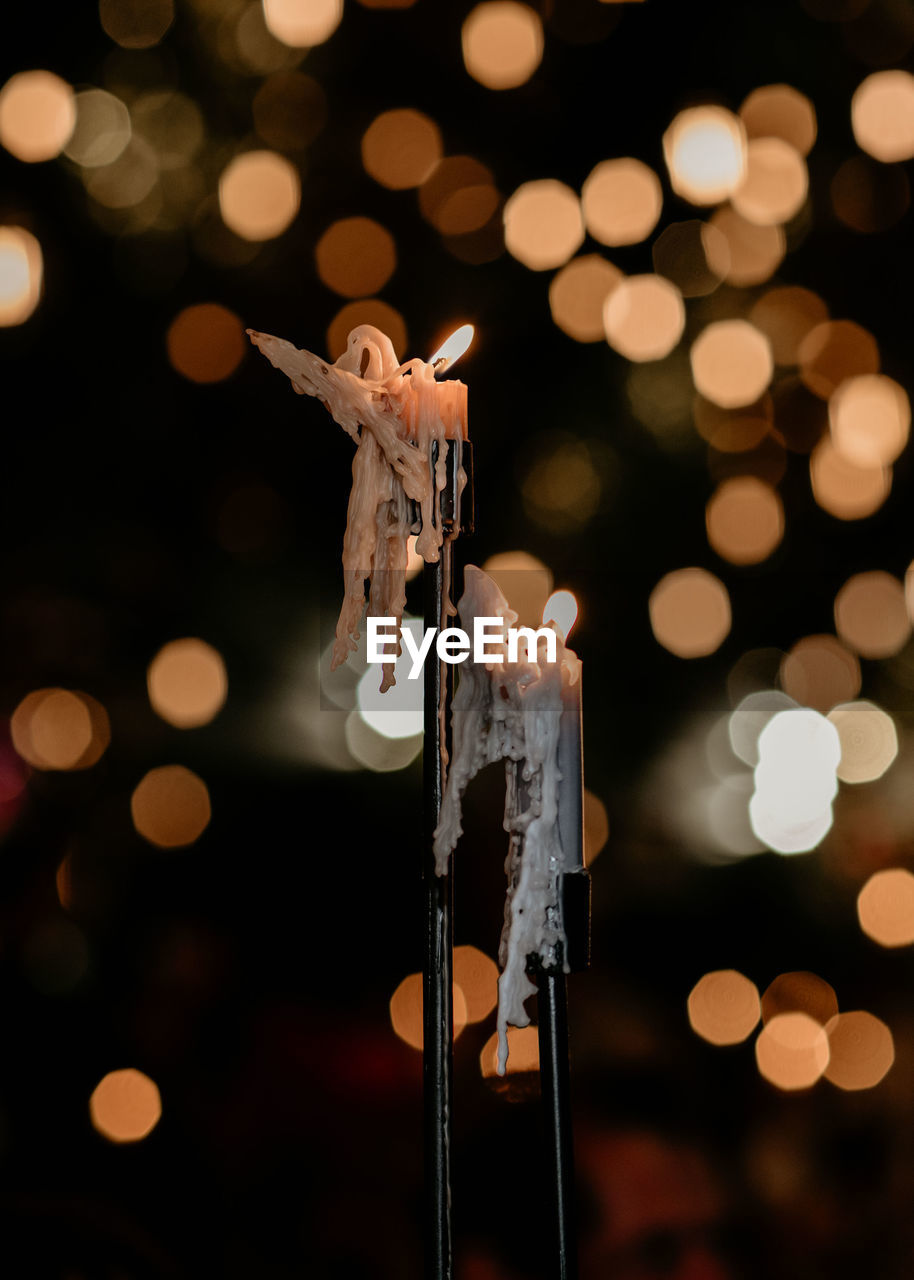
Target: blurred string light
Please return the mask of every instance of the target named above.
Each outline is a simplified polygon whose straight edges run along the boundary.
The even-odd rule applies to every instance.
[[[0,226],[0,327],[8,327],[24,323],[34,312],[41,297],[43,280],[43,256],[39,242],[33,234],[18,225]]]
[[[687,999],[688,1018],[693,1031],[708,1042],[717,1046],[732,1045],[745,1041],[758,1024],[761,1014],[759,995],[756,984],[735,969],[708,972],[693,987]]]
[[[824,714],[837,704],[852,701],[860,690],[862,678],[859,659],[833,635],[819,634],[804,637],[797,641],[783,657],[778,674],[782,688],[796,703],[812,708]]]
[[[442,141],[439,127],[430,117],[416,110],[405,108],[385,111],[375,118],[362,137],[361,149],[363,164],[367,173],[382,185],[394,190],[400,190],[422,186],[442,157]]]
[[[829,422],[832,442],[836,450],[849,462],[859,467],[883,467],[895,461],[906,445],[910,434],[911,412],[909,399],[904,389],[892,379],[880,374],[865,374],[848,378],[839,385],[829,399]]]
[[[729,597],[725,585],[714,575],[698,566],[671,571],[659,581],[650,594],[648,605],[651,626],[656,640],[675,655],[684,658],[694,658],[706,656],[716,651],[729,633],[732,620]]]
[[[778,853],[789,854],[809,851],[821,841],[833,824],[832,803],[838,788],[836,771],[840,758],[840,740],[836,729],[825,717],[811,708],[781,710],[768,722],[758,738],[759,761],[754,770],[755,789],[749,805],[750,820],[755,836]]]
[[[814,498],[821,508],[837,518],[846,521],[865,518],[875,513],[888,498],[892,485],[892,468],[883,465],[860,466],[850,461],[837,450],[829,437],[824,439],[813,449],[809,460],[810,482]]]
[[[883,1021],[867,1011],[859,1010],[836,1015],[826,1026],[829,1044],[829,1061],[824,1073],[829,1082],[845,1091],[855,1091],[874,1087],[880,1083],[894,1064],[895,1058],[894,1040],[890,1029]]]
[[[736,476],[721,483],[707,503],[705,517],[709,543],[716,552],[731,563],[743,565],[758,563],[770,556],[782,540],[784,529],[784,510],[780,497],[775,489],[764,481],[752,476]]]
[[[802,1012],[790,1012],[777,1015],[765,1024],[756,1041],[755,1048],[756,1060],[759,1072],[767,1081],[783,1091],[796,1091],[810,1088],[823,1076],[829,1063],[829,1040],[825,1029],[813,1018]]]
[[[628,157],[602,162],[593,169],[583,184],[581,200],[584,219],[588,232],[601,243],[610,246],[635,244],[647,238],[656,226],[662,207],[662,191],[659,180],[651,168],[639,160]]]
[[[59,688],[46,688],[29,693],[15,708],[10,721],[10,735],[15,750],[27,763],[40,770],[80,770],[91,767],[100,759],[110,742],[110,726],[107,713],[101,703],[87,694]]]
[[[245,339],[241,321],[234,313],[219,304],[201,303],[184,308],[170,324],[166,333],[166,347],[170,363],[175,370],[191,381],[202,384],[211,384],[228,378],[239,366],[246,353],[248,345]]]
[[[404,645],[394,664],[395,684],[383,693],[379,689],[382,669],[380,665],[369,665],[357,687],[357,706],[362,719],[384,737],[395,739],[413,738],[423,732],[423,681],[421,674],[415,679],[408,679],[413,662]],[[421,644],[424,627],[421,619],[404,616],[400,625],[410,631],[416,648]]]
[[[417,757],[421,751],[423,738],[421,733],[404,736],[394,737],[380,731],[364,719],[357,707],[351,711],[345,720],[344,731],[345,745],[350,758],[358,767],[379,773],[394,772],[408,767]],[[372,672],[376,682],[378,676]]]
[[[748,317],[751,324],[767,338],[776,365],[790,367],[799,364],[799,346],[810,330],[828,319],[828,309],[824,301],[811,290],[798,286],[779,286],[768,290],[753,304]]]
[[[733,113],[719,106],[707,105],[685,109],[676,116],[663,136],[663,152],[673,190],[691,203],[698,205],[714,205],[726,200],[740,185],[746,172],[746,139],[744,125]]]
[[[774,424],[774,411],[771,397],[766,394],[754,402],[736,409],[725,409],[698,394],[692,403],[693,420],[696,432],[718,452],[744,454],[760,445],[769,435]]]
[[[155,1082],[142,1072],[132,1068],[124,1068],[107,1073],[96,1086],[89,1099],[89,1113],[93,1127],[104,1137],[114,1143],[128,1143],[143,1140],[155,1127],[161,1118],[162,1110],[160,1094]]]
[[[573,259],[557,272],[549,285],[549,304],[554,323],[569,336],[579,342],[595,342],[604,338],[603,310],[606,299],[623,279],[623,273],[599,254],[590,254]]]
[[[806,156],[814,145],[817,134],[817,123],[814,105],[803,93],[786,84],[774,84],[760,87],[748,95],[738,112],[749,139],[780,139],[789,144],[802,156]]]
[[[889,714],[870,701],[861,701],[841,704],[832,708],[827,717],[838,730],[841,746],[841,757],[837,772],[840,781],[856,784],[873,781],[884,775],[898,756],[898,739],[896,727]]]
[[[98,0],[99,20],[104,31],[112,40],[125,49],[147,49],[157,44],[170,28],[174,20],[174,9],[173,0],[132,0],[128,4],[121,0]]]
[[[325,42],[334,32],[340,23],[343,12],[343,0],[263,0],[264,17],[267,28],[276,39],[289,46],[296,48],[308,48]]]
[[[779,138],[765,137],[751,140],[746,147],[746,173],[732,196],[732,203],[737,212],[751,222],[762,225],[774,225],[788,222],[798,214],[806,199],[808,188],[808,176],[804,159],[791,144]]]
[[[719,234],[708,239],[705,245],[709,267],[729,284],[739,287],[755,286],[769,280],[780,266],[786,251],[786,239],[783,229],[777,225],[762,226],[749,221],[729,205],[724,205],[712,215],[708,225]]]
[[[345,297],[354,298],[375,293],[388,282],[396,267],[396,250],[393,238],[387,230],[373,219],[359,216],[336,220],[321,236],[315,248],[315,256],[318,275],[326,286]]]
[[[798,352],[801,379],[807,387],[823,400],[828,400],[844,381],[858,376],[878,373],[880,362],[878,346],[872,335],[853,321],[825,321],[812,328],[801,341]]]
[[[76,107],[74,94],[70,85],[52,72],[41,69],[16,73],[0,88],[0,143],[16,158],[28,163],[47,161],[57,157],[67,145],[76,124]]]
[[[857,88],[851,100],[851,122],[855,138],[859,146],[877,160],[887,163],[904,161],[914,157],[914,77],[908,72],[898,68],[875,73],[867,77]]]
[[[784,692],[772,689],[754,691],[742,698],[728,719],[728,736],[734,754],[743,762],[753,768],[759,763],[758,739],[761,733],[773,716],[784,710],[796,707],[797,703]]]
[[[607,342],[620,354],[633,361],[655,361],[669,354],[681,338],[685,325],[685,310],[682,297],[676,286],[662,276],[649,273],[624,278],[604,301],[603,318]]]
[[[83,168],[95,168],[113,163],[123,152],[133,135],[129,109],[119,97],[102,89],[90,88],[78,93],[75,98],[76,116],[74,129],[63,150],[66,157]]]
[[[225,224],[244,240],[257,241],[272,239],[282,234],[291,224],[299,210],[301,191],[298,171],[285,157],[268,150],[254,150],[237,155],[225,168],[220,176],[218,187],[219,208]]]
[[[834,604],[834,612],[837,633],[846,644],[862,657],[874,659],[891,657],[902,649],[911,635],[912,623],[907,611],[903,584],[891,574],[878,570],[852,575],[837,593]]]
[[[697,219],[670,223],[657,238],[652,247],[652,258],[655,271],[672,282],[684,297],[701,297],[714,292],[727,274],[730,266],[729,244],[724,235],[710,224]],[[715,270],[711,265],[711,258],[718,264]]]
[[[767,987],[761,998],[761,1011],[763,1022],[767,1024],[776,1017],[788,1012],[801,1012],[807,1014],[823,1027],[838,1013],[838,1002],[834,987],[817,975],[807,971],[795,971],[780,974]]]
[[[403,315],[388,303],[378,298],[363,298],[344,305],[333,318],[327,330],[327,347],[330,358],[335,360],[346,350],[349,332],[355,327],[362,324],[371,324],[382,330],[390,339],[398,359],[403,359],[408,345],[408,333]]]
[[[892,948],[914,944],[914,876],[907,868],[891,867],[875,872],[860,889],[857,899],[857,913],[860,926],[866,935],[883,947]]]
[[[161,648],[151,661],[147,670],[147,687],[150,705],[159,716],[176,727],[184,729],[198,727],[208,723],[219,713],[226,699],[228,688],[227,674],[222,656],[214,647],[195,636],[172,641]]]
[[[419,205],[422,216],[444,236],[462,235],[481,230],[490,220],[500,206],[501,198],[490,169],[475,157],[463,155],[447,156],[435,164],[419,189]]]
[[[509,252],[523,264],[534,270],[546,270],[560,267],[577,251],[583,241],[585,233],[580,201],[572,189],[555,179],[542,179],[522,184],[507,201],[503,210],[505,244]]]
[[[773,375],[773,360],[770,345],[766,337],[746,320],[736,319],[718,321],[707,325],[692,345],[690,359],[695,386],[702,395],[723,408],[739,408],[750,404],[759,399],[768,386]]]
[[[486,0],[472,9],[462,25],[461,43],[466,71],[483,86],[494,90],[514,89],[528,81],[539,65],[543,54],[544,42],[542,23],[538,14],[530,7],[512,0]]]
[[[134,790],[130,804],[133,823],[138,833],[150,843],[161,848],[177,848],[191,845],[198,839],[209,823],[211,816],[210,798],[205,784],[195,773],[181,765],[166,765],[149,770]]]

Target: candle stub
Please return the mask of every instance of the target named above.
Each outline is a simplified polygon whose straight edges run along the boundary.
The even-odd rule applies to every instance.
[[[501,759],[506,761],[506,796],[504,826],[511,838],[506,868],[508,883],[504,925],[499,949],[498,1070],[503,1075],[507,1059],[507,1025],[525,1027],[530,1021],[523,1002],[537,990],[527,973],[528,958],[535,955],[544,968],[567,965],[559,896],[567,851],[563,851],[560,824],[560,727],[568,690],[580,681],[581,663],[558,633],[556,662],[545,661],[545,640],[540,640],[541,652],[530,652],[511,663],[505,648],[502,658],[485,663],[464,662],[452,707],[453,743],[445,793],[434,845],[438,875],[444,873],[462,830],[461,803],[467,784],[485,765]],[[476,618],[501,618],[506,636],[518,618],[496,584],[477,567],[467,566],[458,612],[462,626],[471,631]]]
[[[365,596],[365,580],[370,580],[369,614],[401,620],[404,607],[408,536],[417,533],[416,551],[427,562],[438,561],[444,533],[437,506],[446,482],[448,449],[456,449],[459,489],[466,480],[459,457],[467,431],[467,388],[461,381],[436,381],[434,364],[417,359],[399,365],[389,338],[372,325],[360,325],[350,332],[345,353],[333,364],[278,337],[248,330],[252,342],[291,380],[294,391],[320,398],[334,418],[357,442],[343,547],[344,597],[337,627],[330,669],[338,667],[357,646]],[[394,683],[393,663],[383,665],[382,690]]]

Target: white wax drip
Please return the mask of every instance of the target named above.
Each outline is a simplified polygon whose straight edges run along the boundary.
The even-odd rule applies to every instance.
[[[446,461],[450,443],[457,449],[458,491],[467,481],[460,463],[460,447],[466,432],[465,388],[461,382],[436,383],[432,365],[418,359],[399,366],[390,339],[374,326],[360,325],[349,334],[346,350],[333,365],[275,336],[247,330],[252,341],[274,365],[289,377],[296,392],[320,398],[336,421],[357,441],[343,550],[344,594],[331,661],[334,670],[356,649],[365,601],[364,581],[370,578],[370,614],[395,618],[398,632],[405,603],[407,540],[414,528],[409,500],[418,504],[420,513],[416,551],[426,562],[438,561],[443,537],[438,501],[446,482]],[[395,684],[393,663],[382,665],[382,691]],[[438,445],[437,463],[433,465],[433,446]]]
[[[526,973],[528,956],[537,955],[546,968],[556,963],[558,943],[564,959],[565,940],[558,911],[559,880],[563,864],[558,819],[559,772],[557,763],[563,680],[576,680],[580,664],[558,637],[556,663],[523,661],[509,663],[506,656],[487,664],[468,661],[460,667],[459,685],[453,701],[453,752],[434,847],[438,875],[446,873],[449,857],[462,833],[461,804],[466,785],[486,764],[504,758],[507,778],[504,825],[511,838],[505,866],[508,884],[499,960],[502,969],[498,991],[498,1073],[504,1074],[508,1057],[507,1025],[526,1026],[531,1022],[523,1003],[537,989]],[[469,633],[476,617],[499,617],[507,629],[518,620],[496,584],[477,567],[466,566],[464,593],[457,606],[462,627]]]

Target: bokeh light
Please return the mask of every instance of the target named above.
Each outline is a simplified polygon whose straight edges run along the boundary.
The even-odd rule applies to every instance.
[[[796,702],[825,714],[836,704],[852,700],[860,690],[862,677],[858,658],[835,637],[827,634],[804,636],[792,646],[781,662],[779,676],[783,690]]]
[[[348,334],[356,327],[363,324],[374,325],[389,337],[397,357],[402,360],[407,349],[408,337],[405,321],[401,313],[389,304],[378,298],[363,298],[345,304],[330,323],[327,333],[327,347],[330,360],[336,360],[347,348]]]
[[[398,1037],[413,1048],[422,1051],[424,1042],[423,1027],[423,973],[412,973],[402,980],[393,993],[389,1002],[389,1013],[392,1029]],[[455,1041],[467,1023],[467,1004],[456,977],[452,989],[453,1035]]]
[[[413,109],[404,108],[385,111],[376,117],[363,135],[361,146],[362,158],[365,169],[379,183],[391,189],[400,190],[421,186],[430,175],[442,156],[442,143],[440,131],[434,121],[426,115]]]
[[[423,731],[423,681],[421,667],[416,679],[409,678],[414,662],[405,645],[394,661],[395,646],[391,644],[388,649],[392,656],[396,684],[381,693],[380,688],[383,667],[379,664],[369,665],[357,686],[357,704],[362,718],[379,733],[389,738],[411,738]],[[423,620],[404,616],[400,625],[411,633],[414,645],[418,649],[422,641],[424,630]]]
[[[839,220],[854,231],[864,234],[881,233],[896,225],[910,208],[910,184],[905,170],[899,165],[885,165],[862,155],[854,155],[844,161],[835,173],[830,186],[831,201],[835,214]]]
[[[756,1060],[760,1074],[773,1085],[784,1091],[794,1091],[810,1088],[821,1078],[829,1063],[829,1041],[825,1029],[811,1017],[801,1012],[779,1014],[765,1025],[756,1041]]]
[[[530,269],[545,270],[561,266],[577,251],[584,239],[584,226],[580,202],[576,194],[566,185],[552,178],[523,183],[506,202],[503,213],[506,246],[511,254]]]
[[[817,125],[815,109],[811,101],[803,94],[788,84],[773,84],[760,87],[748,95],[739,109],[739,114],[749,139],[776,138],[787,142],[802,156],[807,155],[816,141]]]
[[[663,137],[663,150],[673,191],[695,205],[710,205],[720,203],[738,188],[744,177],[746,166],[746,139],[743,124],[733,113],[719,106],[709,105],[685,109],[676,116]]]
[[[720,556],[734,564],[754,564],[768,558],[780,543],[784,530],[784,511],[780,496],[772,486],[755,476],[735,476],[719,485],[706,505],[706,526],[709,543]]]
[[[875,1087],[886,1075],[895,1062],[895,1048],[891,1031],[883,1021],[867,1011],[858,1010],[837,1015],[826,1027],[829,1042],[830,1058],[825,1074],[825,1078],[842,1090],[852,1091]]]
[[[758,400],[770,383],[773,372],[773,361],[770,345],[766,337],[747,321],[736,319],[714,322],[705,328],[691,346],[690,360],[696,388],[705,397],[723,408],[736,408],[746,406]]]
[[[374,220],[366,217],[351,217],[336,221],[326,230],[317,242],[315,253],[318,274],[327,287],[344,296],[352,298],[375,293],[387,283],[396,267],[396,250],[393,238],[387,230]]]
[[[865,658],[887,658],[899,652],[910,638],[912,624],[907,612],[903,584],[892,575],[884,571],[870,571],[854,575],[845,582],[835,598],[834,610],[837,633],[848,646]]]
[[[255,93],[252,104],[253,121],[258,134],[269,147],[293,151],[309,145],[320,133],[326,122],[328,109],[325,92],[318,81],[296,69],[282,69],[274,72],[266,78]]]
[[[713,214],[708,225],[717,235],[708,237],[704,243],[709,266],[718,276],[734,286],[745,287],[757,285],[769,280],[781,264],[786,251],[786,237],[780,225],[761,225],[751,222],[727,204]]]
[[[851,122],[855,138],[859,146],[877,160],[887,163],[903,161],[914,157],[914,77],[908,72],[898,68],[874,73],[866,78],[857,88],[851,102]]]
[[[174,9],[173,0],[98,0],[99,19],[106,34],[124,49],[147,49],[157,44],[167,32],[174,20]]]
[[[602,480],[591,449],[585,441],[557,434],[546,438],[536,447],[521,484],[521,490],[527,515],[538,524],[554,533],[568,534],[582,529],[599,510],[603,489]]]
[[[830,711],[828,717],[838,730],[841,743],[841,758],[836,774],[843,782],[860,783],[872,781],[882,776],[890,767],[898,755],[898,737],[894,721],[883,709],[868,701],[857,701],[837,705]]]
[[[87,89],[77,94],[75,100],[76,116],[74,129],[64,148],[67,157],[85,168],[93,168],[112,163],[121,155],[130,140],[132,131],[130,116],[126,105],[115,95],[100,89]]]
[[[673,571],[662,578],[652,591],[648,603],[651,626],[655,637],[660,644],[678,657],[691,658],[706,656],[716,651],[729,633],[732,619],[729,596],[723,583],[711,573],[697,566]]]
[[[846,379],[878,372],[880,360],[877,342],[865,329],[851,321],[826,321],[812,328],[800,343],[798,354],[802,380],[811,391],[826,401]]]
[[[891,948],[914,944],[914,874],[904,867],[890,867],[873,873],[859,891],[857,899],[857,914],[862,931],[881,946]]]
[[[699,297],[712,293],[720,284],[730,267],[729,244],[724,235],[715,227],[696,218],[667,225],[652,245],[652,260],[656,273],[667,278],[678,288],[684,297]],[[708,251],[708,244],[713,244],[713,255],[717,265],[716,270],[711,266]]]
[[[464,63],[469,74],[488,89],[503,90],[517,87],[527,82],[539,65],[543,54],[544,40],[541,18],[533,9],[514,0],[485,0],[470,12],[462,25],[461,40]]]
[[[262,0],[264,17],[267,28],[273,36],[284,44],[296,48],[308,48],[323,43],[333,34],[340,22],[343,12],[343,0]]]
[[[660,359],[669,354],[679,341],[685,327],[685,310],[682,297],[675,285],[655,273],[625,277],[605,300],[603,312],[604,327],[607,341],[620,354],[633,361],[651,361]]]
[[[740,760],[754,768],[759,761],[758,739],[765,726],[779,712],[797,706],[796,702],[786,693],[772,689],[763,689],[747,694],[741,699],[728,720],[728,734],[732,751]]]
[[[246,240],[257,242],[277,237],[289,227],[298,212],[301,192],[298,170],[284,157],[270,150],[254,150],[237,155],[224,169],[219,179],[219,208],[225,224],[236,234]]]
[[[554,583],[552,571],[540,559],[522,550],[497,553],[489,557],[481,566],[483,570],[495,583],[518,616],[518,626],[541,626],[543,609],[552,591]]]
[[[101,703],[87,694],[59,688],[46,688],[29,693],[16,707],[10,720],[10,735],[15,750],[27,763],[40,770],[81,770],[92,766],[100,759],[110,742],[110,726],[107,713]]]
[[[773,402],[767,393],[754,403],[735,409],[725,409],[700,395],[695,396],[693,402],[693,421],[697,433],[720,453],[745,455],[762,444],[770,435],[774,422]],[[749,461],[744,457],[737,460],[746,472],[750,470]]]
[[[241,321],[233,312],[217,303],[200,303],[184,308],[171,323],[166,334],[166,347],[170,363],[175,370],[191,381],[203,384],[211,384],[228,378],[239,366],[248,348]]]
[[[470,1023],[483,1021],[497,1005],[497,987],[499,972],[495,961],[472,945],[457,945],[453,953],[453,971],[454,983],[461,991],[465,1004],[465,1020]]]
[[[781,974],[773,980],[761,997],[761,1017],[766,1024],[779,1015],[794,1012],[802,1012],[824,1027],[830,1019],[838,1013],[838,1000],[833,987],[818,975],[807,971],[795,971]]]
[[[43,257],[38,240],[27,230],[19,226],[0,226],[0,327],[8,327],[24,323],[33,314],[42,294],[43,270]]]
[[[621,158],[603,162],[595,167],[583,184],[581,201],[584,219],[588,231],[595,239],[608,246],[635,244],[645,239],[656,226],[662,207],[662,188],[655,172],[641,161],[633,158]]]
[[[714,1045],[731,1045],[745,1041],[758,1024],[761,1014],[759,995],[756,985],[739,972],[731,969],[715,971],[705,974],[691,990],[687,1002],[689,1022],[694,1032]]]
[[[911,410],[907,393],[897,382],[881,374],[869,374],[849,378],[839,386],[829,400],[829,421],[832,441],[836,450],[847,460],[858,467],[882,467],[894,462],[906,445],[910,434]]]
[[[463,235],[484,229],[498,209],[501,197],[495,185],[491,169],[473,156],[456,155],[446,157],[435,165],[419,189],[419,205],[422,216],[446,236]]]
[[[177,848],[193,844],[208,826],[211,816],[211,803],[205,783],[194,773],[182,765],[166,765],[149,770],[135,789],[131,798],[131,814],[136,831],[152,844],[162,848]]]
[[[820,507],[838,519],[855,520],[870,516],[881,507],[891,492],[892,482],[892,469],[884,466],[858,466],[846,459],[835,447],[830,438],[826,436],[814,449],[809,460],[810,480],[814,498]]]
[[[225,664],[219,652],[200,638],[190,637],[172,641],[162,647],[151,661],[147,670],[147,688],[151,706],[167,722],[179,728],[197,727],[210,722],[220,711],[226,699],[228,686]]]
[[[836,770],[840,757],[840,742],[836,728],[823,716],[809,707],[779,711],[765,726],[758,738],[759,761],[754,770],[755,790],[750,801],[749,814],[753,832],[767,847],[784,854],[806,852],[815,847],[831,827],[833,818],[831,805],[838,788]]]
[[[508,1057],[505,1074],[535,1073],[539,1072],[539,1052],[538,1027],[530,1026],[521,1028],[510,1026],[507,1029]],[[492,1081],[497,1081],[497,1058],[498,1040],[497,1033],[491,1036],[480,1053],[480,1066],[482,1077]]]
[[[161,1118],[162,1110],[159,1088],[150,1077],[133,1068],[124,1068],[106,1074],[92,1092],[89,1103],[89,1111],[92,1124],[99,1133],[113,1143],[127,1143],[142,1140],[155,1128]]]
[[[76,105],[72,87],[55,74],[43,69],[16,73],[0,88],[0,143],[16,158],[30,164],[53,159],[61,153],[69,140],[76,123]]]
[[[804,204],[808,189],[808,175],[804,159],[793,146],[779,138],[768,137],[751,140],[746,148],[746,173],[740,185],[732,196],[732,205],[737,212],[750,221],[762,225],[772,225],[787,222],[796,216]]]
[[[608,842],[610,830],[608,814],[606,807],[602,800],[586,788],[584,794],[584,864],[589,868]]]
[[[580,342],[595,342],[604,338],[603,311],[605,300],[623,278],[623,273],[600,255],[594,254],[575,258],[558,271],[550,283],[549,292],[550,309],[555,324],[569,336]]]
[[[798,286],[779,286],[768,290],[755,302],[749,314],[749,322],[768,338],[775,364],[782,366],[793,366],[798,363],[800,344],[810,330],[828,319],[828,309],[824,301],[811,290]]]
[[[347,752],[356,765],[373,772],[382,773],[395,772],[406,768],[416,759],[422,748],[423,736],[421,732],[406,737],[392,737],[381,732],[365,720],[359,708],[355,708],[348,714],[344,727],[344,739]]]

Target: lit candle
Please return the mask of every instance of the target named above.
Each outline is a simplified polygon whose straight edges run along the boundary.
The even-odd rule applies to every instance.
[[[437,562],[444,534],[437,504],[446,483],[448,449],[456,450],[458,494],[467,480],[460,462],[463,442],[467,439],[467,388],[462,382],[436,380],[468,347],[474,333],[471,325],[462,326],[428,362],[414,359],[399,365],[390,338],[372,325],[361,325],[350,331],[345,352],[332,364],[275,336],[247,330],[252,342],[291,380],[295,392],[319,397],[336,421],[357,441],[343,550],[344,592],[330,667],[338,667],[357,646],[365,601],[364,580],[370,579],[369,614],[395,618],[398,630],[405,604],[406,541],[415,528],[417,507],[421,523],[415,549],[426,562]],[[382,690],[394,683],[393,662],[383,665]]]
[[[561,899],[562,875],[581,865],[583,784],[580,744],[581,664],[550,615],[555,642],[555,661],[548,661],[546,637],[541,632],[530,635],[533,645],[511,662],[505,639],[518,618],[495,583],[477,567],[466,566],[464,593],[457,606],[461,624],[469,633],[477,619],[487,618],[494,634],[500,626],[503,642],[489,643],[497,655],[488,662],[464,662],[453,704],[453,743],[445,793],[435,843],[438,874],[443,874],[462,830],[461,805],[466,785],[484,765],[503,758],[506,763],[505,827],[512,837],[506,866],[508,885],[504,927],[499,949],[498,1070],[503,1075],[507,1060],[507,1027],[530,1024],[523,1003],[537,990],[527,973],[528,958],[536,956],[544,968],[568,967]]]

